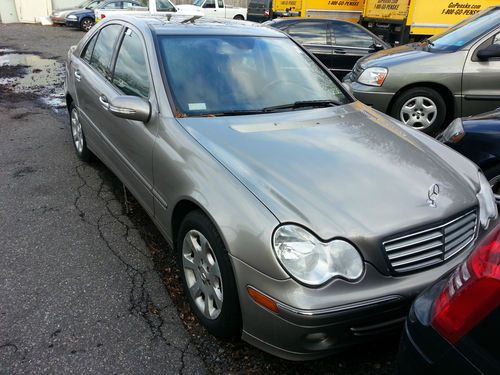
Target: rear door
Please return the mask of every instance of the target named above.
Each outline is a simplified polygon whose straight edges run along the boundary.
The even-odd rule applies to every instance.
[[[313,21],[298,21],[284,30],[299,43],[301,44],[318,58],[327,68],[332,69],[332,53],[331,36],[329,26],[329,21],[325,20],[315,20]]]
[[[341,21],[331,21],[332,39],[333,50],[332,59],[332,71],[338,78],[342,78],[351,71],[354,65],[358,59],[373,51],[373,49],[375,42],[372,35],[361,27],[357,25]]]
[[[500,44],[500,28],[499,28],[474,45],[470,50],[464,65],[462,84],[462,116],[467,116],[486,112],[500,107],[500,58],[494,58],[487,61],[482,61],[477,58],[477,52],[482,49],[492,44]]]

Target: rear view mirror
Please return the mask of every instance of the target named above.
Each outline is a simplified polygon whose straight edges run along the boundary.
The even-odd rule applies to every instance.
[[[109,111],[114,115],[118,117],[133,120],[145,122],[149,120],[151,113],[151,107],[149,102],[142,98],[135,96],[116,96],[110,100],[109,105]]]
[[[384,49],[384,46],[382,44],[378,43],[375,43],[370,46],[370,52],[376,52]]]
[[[486,61],[492,58],[500,58],[500,45],[496,44],[492,44],[487,47],[478,51],[477,54],[478,59],[485,61]]]

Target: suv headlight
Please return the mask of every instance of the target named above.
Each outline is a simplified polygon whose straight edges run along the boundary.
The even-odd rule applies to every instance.
[[[479,192],[477,194],[477,198],[479,202],[479,216],[480,222],[484,229],[487,229],[491,220],[494,220],[498,214],[498,210],[494,194],[488,181],[482,172],[479,172],[480,188]]]
[[[451,123],[436,139],[441,142],[449,144],[454,143],[458,143],[465,135],[465,131],[463,125],[462,118],[458,118],[451,122]]]
[[[326,282],[335,277],[340,277],[350,280],[356,280],[362,275],[364,268],[363,260],[357,249],[347,241],[336,239],[326,243],[321,241],[311,233],[300,226],[290,224],[278,227],[273,236],[273,247],[277,258],[286,271],[294,278],[303,283],[312,286],[318,286]]]
[[[374,86],[381,86],[385,80],[385,79],[389,71],[385,68],[377,67],[373,67],[365,69],[359,77],[358,76],[357,82],[367,85]]]

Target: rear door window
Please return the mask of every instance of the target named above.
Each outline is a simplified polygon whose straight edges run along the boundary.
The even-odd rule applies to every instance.
[[[102,8],[106,9],[122,9],[123,7],[122,2],[120,1],[114,1],[116,2],[111,2],[107,4]]]
[[[94,35],[84,48],[81,55],[82,58],[89,63],[91,59],[94,47],[96,43],[98,33],[97,35]]]
[[[113,54],[115,44],[120,33],[122,26],[117,24],[104,27],[100,32],[97,38],[90,62],[91,67],[92,66],[104,76],[108,79],[110,78],[110,65]]]
[[[129,28],[125,33],[122,43],[117,56],[112,83],[121,90],[124,94],[129,95],[137,96],[145,98],[149,96],[149,78],[147,65],[145,57],[143,45],[139,35]]]
[[[370,48],[374,43],[373,37],[362,29],[362,28],[355,25],[344,22],[332,22],[332,32],[333,44],[340,46],[352,47],[359,48]]]
[[[287,31],[289,35],[302,44],[306,44],[327,45],[328,41],[327,22],[323,21],[317,21],[313,22],[301,22],[294,24],[289,27]]]

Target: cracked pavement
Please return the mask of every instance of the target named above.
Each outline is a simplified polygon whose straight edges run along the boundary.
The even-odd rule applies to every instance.
[[[172,303],[139,230],[129,218],[117,196],[118,182],[108,169],[98,162],[87,165],[76,158],[71,141],[66,112],[57,113],[32,101],[12,100],[4,95],[0,100],[0,365],[0,374],[49,373],[169,373],[206,373],[204,365],[184,328]],[[0,25],[0,46],[43,53],[53,56],[65,56],[68,47],[82,37],[82,33],[58,35],[58,28],[45,28],[43,33],[17,25],[11,26]]]

